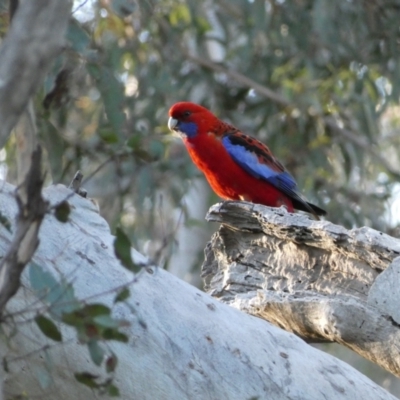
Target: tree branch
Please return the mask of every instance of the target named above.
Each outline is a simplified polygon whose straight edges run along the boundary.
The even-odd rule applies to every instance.
[[[106,222],[100,217],[96,205],[61,185],[45,188],[44,195],[53,206],[68,198],[71,210],[68,223],[62,223],[47,213],[40,233],[41,241],[33,260],[43,271],[43,275],[73,283],[73,295],[83,303],[88,299],[113,307],[115,315],[131,323],[126,329],[130,343],[107,342],[107,348],[119,357],[114,382],[119,388],[122,399],[248,399],[252,398],[326,400],[385,400],[395,398],[345,363],[308,345],[293,335],[281,330],[262,320],[245,314],[214,299],[163,270],[150,266],[136,277],[122,266],[115,256],[113,246],[114,239]],[[12,334],[8,346],[3,342],[3,355],[9,367],[4,386],[10,398],[22,393],[26,396],[49,400],[55,398],[85,400],[97,397],[93,390],[76,382],[74,372],[87,371],[102,378],[101,368],[97,368],[90,359],[88,348],[76,338],[76,333],[61,326],[64,342],[55,344],[44,336],[33,321],[43,304],[31,284],[31,275],[26,271],[23,276],[24,286],[7,306],[8,315],[13,316]],[[0,197],[0,210],[10,221],[14,220],[16,210],[12,186],[4,182]],[[130,283],[131,296],[123,303],[114,303],[116,290]],[[46,371],[46,361],[51,360],[48,380],[53,383],[48,387],[41,386],[37,374]],[[7,248],[9,233],[0,226],[0,249]],[[146,264],[146,259],[132,249],[135,263]],[[1,327],[7,332],[5,321]]]
[[[0,148],[4,146],[12,129],[15,125],[19,117],[27,107],[28,101],[42,83],[45,75],[64,45],[66,31],[72,4],[70,0],[52,0],[30,1],[24,0],[18,5],[18,9],[14,17],[9,31],[3,42],[0,52],[0,122]]]
[[[37,147],[37,132],[35,118],[35,113],[33,107],[33,101],[30,99],[25,110],[19,118],[14,128],[16,142],[17,180],[18,184],[22,184],[28,173],[31,167],[31,155]]]
[[[328,341],[342,344],[394,374],[400,377],[400,357],[397,344],[400,340],[399,324],[394,319],[400,322],[400,313],[393,314],[400,301],[397,289],[400,285],[400,259],[394,260],[400,253],[400,241],[382,233],[366,227],[349,231],[327,221],[313,221],[303,214],[289,214],[283,208],[275,209],[249,203],[226,202],[210,208],[208,220],[222,223],[220,229],[213,237],[206,250],[206,258],[203,268],[203,275],[207,280],[207,291],[222,301],[248,313],[263,318],[309,341]],[[388,278],[393,288],[387,288]]]
[[[32,154],[31,167],[26,176],[24,183],[16,190],[16,198],[19,210],[15,230],[15,234],[12,242],[6,254],[0,264],[0,313],[2,313],[5,306],[9,300],[17,291],[20,285],[20,277],[25,266],[31,259],[39,243],[38,234],[44,216],[47,210],[47,202],[42,199],[41,192],[43,183],[43,179],[41,171],[41,148],[39,146]]]

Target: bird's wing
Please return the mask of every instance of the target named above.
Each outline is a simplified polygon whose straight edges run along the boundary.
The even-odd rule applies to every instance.
[[[238,131],[226,134],[222,139],[222,143],[227,151],[234,161],[250,174],[256,178],[264,180],[279,190],[285,195],[303,205],[303,207],[318,218],[317,215],[310,205],[297,190],[297,185],[293,177],[285,169],[279,161],[275,159],[268,147],[259,141]]]
[[[238,164],[250,174],[258,179],[262,179],[269,183],[290,197],[297,194],[296,190],[297,186],[294,179],[275,158],[267,146],[257,140],[239,132],[234,132],[224,136],[222,142],[225,148],[234,161]]]

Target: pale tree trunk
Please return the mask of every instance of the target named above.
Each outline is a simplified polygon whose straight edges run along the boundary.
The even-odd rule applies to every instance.
[[[31,125],[28,130],[34,130],[34,120],[32,116],[32,110],[27,108],[32,95],[36,93],[43,81],[46,74],[65,45],[65,35],[70,15],[72,2],[68,0],[43,0],[37,1],[21,0],[12,3],[19,3],[9,31],[2,44],[0,55],[0,148],[4,147],[11,131],[15,126],[21,115],[26,111],[26,125]],[[19,137],[19,146],[25,149],[34,148],[28,144],[35,141],[30,132],[25,138]],[[22,165],[20,170],[26,170]]]
[[[115,376],[115,384],[119,387],[122,399],[322,399],[388,399],[392,396],[348,365],[310,346],[293,334],[284,331],[267,322],[225,305],[168,273],[148,264],[144,257],[132,250],[135,261],[143,265],[143,271],[136,276],[122,267],[114,255],[113,238],[106,223],[92,202],[73,193],[62,185],[48,187],[44,192],[44,197],[52,206],[67,198],[72,210],[68,223],[61,223],[50,213],[45,216],[40,232],[40,245],[33,258],[34,263],[59,281],[63,279],[72,283],[76,297],[85,302],[100,302],[112,306],[115,293],[127,284],[132,294],[126,302],[113,305],[114,314],[129,321],[130,325],[126,330],[130,340],[127,344],[112,342],[107,344],[109,350],[115,352],[119,360]],[[101,376],[103,369],[93,366],[86,346],[79,344],[74,331],[59,324],[63,334],[63,343],[57,343],[45,338],[32,320],[35,315],[47,311],[31,286],[33,264],[24,273],[22,278],[23,286],[7,305],[3,330],[7,334],[1,343],[1,354],[8,369],[4,374],[4,390],[8,398],[22,393],[41,399],[95,399],[99,394],[74,381],[74,372],[88,371]],[[233,205],[232,211],[239,228],[243,227],[249,217],[248,232],[236,232],[237,254],[251,255],[242,246],[250,234],[263,247],[269,246],[257,222],[263,221],[255,206],[243,204],[235,206],[240,212],[240,221]],[[12,222],[19,211],[14,196],[14,187],[2,182],[0,196],[1,213]],[[281,224],[282,246],[290,246],[291,240],[282,238],[290,231],[303,243],[312,243],[312,228],[307,228],[307,234],[301,234],[303,226],[310,221],[298,216],[286,217],[298,222],[295,229],[287,229]],[[366,233],[360,233],[357,240],[346,247],[361,265],[369,251],[361,251]],[[233,305],[244,304],[246,287],[237,292],[226,279],[223,285],[229,292]],[[336,247],[335,240],[330,240],[329,223],[311,222],[320,226],[319,244],[330,242],[332,252]],[[14,235],[1,226],[0,235],[0,252],[5,255]],[[283,322],[285,313],[291,315],[290,303],[296,304],[288,294],[286,301],[276,301]],[[298,268],[305,264],[306,250],[297,262]],[[331,325],[328,319],[323,325],[332,331],[341,327]],[[285,266],[283,258],[280,266],[289,274],[291,264]],[[276,279],[276,297],[282,292]],[[310,245],[310,253],[318,251],[318,247]],[[340,234],[341,244],[349,237]],[[317,309],[321,318],[325,318],[325,314]]]

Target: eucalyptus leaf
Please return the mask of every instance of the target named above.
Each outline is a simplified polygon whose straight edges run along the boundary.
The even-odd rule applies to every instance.
[[[127,236],[121,228],[116,228],[116,237],[114,241],[114,250],[117,257],[121,262],[122,265],[129,270],[135,273],[139,272],[141,269],[141,267],[136,265],[133,261],[131,254],[131,244]]]
[[[88,345],[89,353],[92,360],[96,365],[100,366],[104,358],[105,353],[103,349],[99,344],[97,340],[90,340],[87,345]]]
[[[62,335],[55,323],[48,318],[42,315],[38,315],[35,319],[35,321],[37,325],[44,335],[55,341],[61,342],[62,340]]]
[[[96,381],[97,378],[98,380],[98,376],[90,373],[88,372],[82,372],[80,373],[75,373],[74,375],[76,380],[80,383],[93,389],[95,388],[99,388],[100,386]]]

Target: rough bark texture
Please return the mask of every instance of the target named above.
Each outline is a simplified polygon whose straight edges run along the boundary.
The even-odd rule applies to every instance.
[[[12,129],[20,116],[24,112],[31,97],[42,83],[45,75],[65,44],[65,35],[72,4],[70,0],[42,0],[38,1],[24,0],[19,2],[16,14],[13,18],[11,27],[2,44],[0,51],[0,148],[4,146]]]
[[[327,341],[336,342],[344,345],[396,375],[400,377],[400,354],[398,349],[400,341],[399,313],[400,259],[395,259],[400,253],[400,240],[366,227],[349,230],[326,221],[316,221],[303,214],[289,214],[283,209],[275,209],[243,202],[225,202],[211,208],[207,219],[223,223],[208,245],[202,274],[206,280],[208,293],[222,301],[250,314],[264,319],[308,341]]]
[[[9,300],[17,291],[20,285],[20,277],[25,266],[31,259],[39,243],[38,235],[41,224],[47,209],[47,202],[43,200],[42,195],[43,178],[41,170],[41,148],[39,146],[32,154],[30,166],[24,181],[15,193],[16,199],[18,206],[18,215],[16,220],[15,233],[12,241],[5,255],[3,255],[0,264],[0,314],[2,314],[4,307]]]
[[[17,174],[17,181],[19,185],[24,181],[31,166],[31,156],[38,144],[35,116],[32,98],[28,104],[26,109],[21,116],[14,128],[14,132],[16,140],[16,150]]]
[[[222,303],[162,270],[152,267],[145,268],[137,277],[122,267],[114,255],[113,244],[114,238],[92,202],[77,195],[59,184],[45,190],[44,197],[53,205],[67,198],[71,208],[70,221],[63,224],[47,213],[40,231],[40,244],[32,260],[57,280],[63,278],[73,284],[75,296],[87,302],[102,302],[112,307],[116,289],[126,284],[130,287],[131,295],[126,304],[119,303],[113,308],[116,316],[127,319],[131,324],[127,331],[130,339],[128,344],[112,342],[108,346],[119,358],[115,379],[123,399],[159,400],[168,399],[241,399],[257,398],[270,400],[299,399],[316,400],[325,399],[374,400],[395,398],[348,365],[310,346],[294,335],[284,331],[263,320],[250,316]],[[7,305],[8,316],[2,327],[4,332],[10,332],[10,338],[0,340],[1,356],[7,360],[9,372],[5,374],[5,389],[8,399],[24,392],[29,398],[86,400],[100,397],[93,391],[74,381],[73,372],[88,371],[101,375],[103,370],[93,366],[86,346],[79,343],[73,330],[62,325],[63,343],[56,343],[44,337],[33,321],[33,317],[44,310],[42,298],[38,298],[31,286],[30,273],[32,266],[23,273],[23,286]],[[0,210],[11,222],[17,216],[17,207],[12,186],[2,182],[0,189]],[[0,225],[0,254],[4,254],[10,245],[13,235]],[[146,263],[146,259],[132,250],[135,263]],[[52,379],[43,379],[45,371]]]

